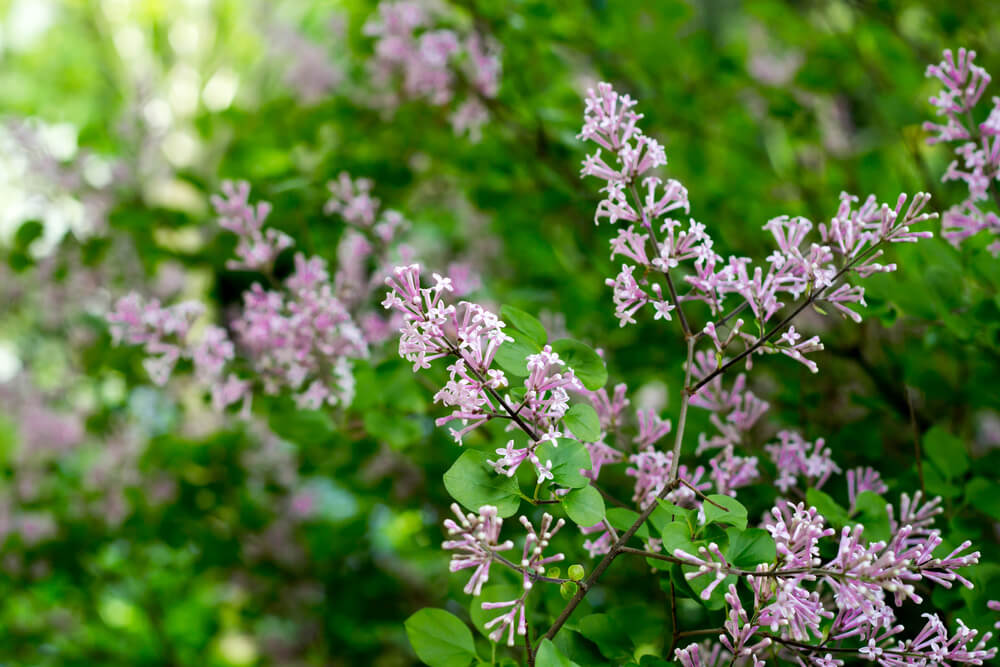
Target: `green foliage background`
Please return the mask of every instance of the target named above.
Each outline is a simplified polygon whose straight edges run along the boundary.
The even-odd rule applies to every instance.
[[[359,396],[350,410],[333,414],[296,411],[289,400],[260,400],[254,411],[280,439],[301,479],[320,485],[329,504],[313,520],[294,524],[284,543],[296,553],[248,559],[245,546],[287,511],[271,466],[248,466],[245,459],[269,437],[235,419],[211,417],[193,394],[153,391],[135,350],[113,348],[102,320],[67,297],[83,274],[99,277],[89,292],[123,293],[180,266],[186,295],[206,299],[219,314],[235,303],[249,280],[224,268],[233,242],[216,232],[207,200],[225,178],[249,179],[257,196],[274,202],[272,221],[310,251],[332,260],[343,226],[322,214],[326,182],[342,170],[374,179],[381,201],[409,216],[420,261],[432,264],[460,253],[478,259],[484,285],[480,299],[547,315],[564,314],[567,331],[605,351],[612,383],[666,388],[665,415],[674,416],[684,346],[673,330],[650,321],[618,329],[604,280],[615,272],[606,247],[610,229],[592,225],[597,186],[578,179],[583,90],[600,79],[638,98],[645,129],[666,145],[669,174],[689,187],[693,216],[709,226],[725,252],[764,256],[769,243],[761,225],[781,213],[828,220],[842,190],[892,201],[899,192],[929,191],[941,211],[962,196],[937,180],[952,157],[946,147],[927,147],[919,125],[933,113],[926,99],[937,87],[922,75],[944,47],[973,47],[986,70],[1000,72],[1000,8],[995,2],[746,2],[480,1],[454,4],[456,20],[491,33],[503,47],[503,84],[480,142],[454,136],[443,109],[412,101],[389,117],[361,103],[371,42],[360,31],[373,2],[50,1],[50,25],[33,43],[16,45],[16,14],[31,2],[4,2],[0,114],[76,125],[80,148],[122,160],[129,169],[115,184],[107,231],[79,241],[70,234],[51,258],[32,258],[30,224],[5,238],[0,337],[14,346],[32,380],[60,405],[89,407],[84,451],[48,466],[39,506],[58,517],[57,537],[32,545],[10,536],[0,558],[0,663],[15,665],[413,664],[402,621],[422,606],[467,610],[462,578],[449,576],[440,523],[449,503],[441,476],[461,452],[432,422],[441,412],[391,348],[358,369]],[[944,497],[947,542],[971,539],[984,554],[972,590],[934,590],[932,604],[980,629],[993,626],[984,601],[1000,597],[998,472],[1000,468],[1000,265],[977,239],[958,250],[937,240],[892,250],[900,272],[867,281],[868,314],[862,326],[846,323],[826,332],[819,376],[782,357],[759,361],[753,387],[774,406],[763,431],[798,425],[807,438],[825,437],[842,469],[873,464],[889,482],[889,498],[921,488]],[[238,75],[239,92],[226,110],[193,112],[182,127],[199,146],[199,159],[178,166],[121,126],[182,60],[206,79],[223,67]],[[131,511],[119,527],[80,510],[83,466],[124,424],[137,424],[145,444],[137,465],[144,481],[126,490]],[[344,83],[315,103],[303,103],[282,80],[285,63],[266,27],[279,24],[301,31],[347,73]],[[615,566],[588,604],[614,626],[644,604],[662,610],[666,598],[634,570]],[[0,404],[0,463],[8,489],[15,483],[20,414]],[[152,80],[139,81],[117,45],[134,28],[147,40]],[[801,64],[786,82],[773,86],[752,75],[764,54],[796,59]],[[653,622],[631,626],[623,656],[656,645],[662,630]],[[178,54],[170,32],[185,21],[207,34],[197,51]],[[154,504],[146,481],[162,471],[178,482],[172,502]],[[774,489],[758,488],[743,500],[754,512],[771,500]],[[564,548],[581,560],[578,535],[563,535]],[[342,38],[327,23],[334,12],[347,19]],[[626,477],[608,483],[622,498],[631,495]],[[694,411],[692,434],[708,426],[705,416]],[[692,625],[709,610],[683,608]],[[825,489],[843,501],[842,479]],[[479,435],[469,445],[487,449],[491,436]]]

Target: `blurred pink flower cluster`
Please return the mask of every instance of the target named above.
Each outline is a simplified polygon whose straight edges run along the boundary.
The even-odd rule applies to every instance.
[[[364,33],[375,39],[374,56],[369,63],[371,80],[379,94],[379,104],[392,109],[408,99],[422,99],[435,106],[452,105],[457,97],[463,97],[452,110],[450,120],[456,134],[468,134],[475,142],[481,135],[481,127],[490,119],[486,101],[496,97],[500,86],[501,66],[499,44],[475,31],[462,32],[447,26],[447,18],[440,7],[416,0],[385,0],[379,4],[377,13],[364,25]]]
[[[924,129],[934,134],[926,140],[931,144],[942,142],[953,144],[957,158],[951,162],[942,178],[943,181],[960,181],[966,184],[969,195],[960,203],[950,208],[942,217],[942,235],[957,247],[966,239],[983,231],[995,237],[1000,235],[1000,219],[995,211],[983,210],[982,203],[992,199],[993,207],[1000,206],[1000,193],[995,182],[1000,176],[1000,97],[992,97],[993,106],[985,120],[977,123],[976,118],[979,104],[991,79],[985,69],[974,64],[975,52],[961,47],[956,55],[949,49],[944,50],[942,63],[927,66],[926,76],[939,79],[945,87],[929,99],[939,115],[944,117],[944,123],[924,122]],[[987,247],[994,256],[1000,256],[1000,240],[995,240]]]
[[[409,252],[398,244],[398,235],[407,225],[399,212],[381,209],[378,200],[370,195],[371,183],[364,178],[354,182],[345,173],[330,185],[331,195],[325,211],[338,214],[349,224],[337,252],[340,263],[332,280],[325,259],[296,252],[292,272],[280,282],[275,276],[275,263],[279,255],[294,244],[289,236],[265,224],[272,208],[266,201],[251,205],[247,183],[224,183],[222,196],[212,197],[221,227],[237,235],[236,258],[227,263],[228,269],[256,271],[267,279],[267,287],[256,281],[243,295],[243,306],[225,328],[215,325],[195,326],[206,309],[201,303],[191,301],[165,306],[155,299],[148,300],[134,292],[119,299],[108,318],[114,343],[141,345],[148,356],[143,363],[155,384],[165,384],[179,361],[191,361],[197,379],[210,390],[216,410],[241,402],[246,416],[255,387],[270,395],[289,390],[300,407],[316,409],[323,405],[350,404],[354,391],[352,360],[368,357],[369,344],[385,340],[391,324],[371,308],[370,297],[382,278],[391,251]]]

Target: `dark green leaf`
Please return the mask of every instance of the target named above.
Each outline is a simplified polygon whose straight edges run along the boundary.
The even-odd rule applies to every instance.
[[[729,562],[741,568],[752,569],[758,564],[775,562],[776,556],[776,545],[768,532],[758,528],[749,528],[741,531],[735,528],[731,528],[726,531],[729,538],[729,546],[726,552],[726,556]]]
[[[976,477],[967,484],[965,496],[968,503],[976,510],[985,514],[995,520],[1000,522],[1000,493],[998,493],[996,482],[992,482],[982,477]]]
[[[608,614],[592,614],[579,619],[578,630],[583,636],[596,644],[604,656],[611,660],[619,660],[628,656],[632,647],[624,628],[620,627]]]
[[[923,437],[923,448],[926,455],[946,478],[950,480],[961,476],[968,470],[969,464],[965,443],[950,433],[943,427],[939,425],[930,429]]]

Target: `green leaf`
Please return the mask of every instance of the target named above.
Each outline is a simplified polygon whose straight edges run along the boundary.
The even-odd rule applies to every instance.
[[[520,492],[516,479],[499,474],[487,463],[488,455],[484,452],[469,449],[462,454],[443,476],[444,484],[449,494],[469,510],[476,512],[483,504],[496,506],[501,517],[512,516],[517,510],[520,503]]]
[[[607,371],[603,360],[594,350],[580,342],[570,339],[560,339],[551,344],[553,349],[567,365],[571,368],[587,389],[594,391],[602,388],[607,381]]]
[[[833,500],[831,496],[818,489],[810,488],[806,494],[806,501],[811,507],[815,507],[817,511],[825,517],[830,524],[836,528],[841,528],[850,522],[847,511]]]
[[[542,463],[552,460],[553,483],[572,488],[580,488],[588,486],[590,480],[581,474],[581,470],[590,470],[592,466],[589,452],[584,444],[578,441],[566,439],[560,439],[557,447],[551,441],[547,441],[538,447],[537,454]]]
[[[962,490],[958,484],[954,483],[944,476],[937,466],[933,465],[924,466],[924,477],[926,492],[932,496],[941,496],[947,499],[952,499],[956,498],[960,495]]]
[[[950,433],[943,427],[939,425],[933,427],[923,436],[923,448],[926,455],[946,478],[950,480],[962,475],[969,469],[969,462],[964,442]]]
[[[635,522],[639,517],[638,513],[628,509],[616,507],[606,510],[606,517],[610,524],[616,529],[623,532],[628,530]],[[644,540],[649,538],[649,532],[648,525],[644,522],[637,530],[635,536]]]
[[[507,332],[514,340],[505,342],[498,347],[495,357],[495,361],[506,374],[520,378],[527,377],[528,373],[526,363],[526,357],[539,352],[541,347],[525,335],[514,332]]]
[[[472,633],[461,620],[443,609],[425,608],[410,616],[404,623],[408,637],[417,655],[423,662],[431,667],[467,667],[476,657]]]
[[[662,531],[663,527],[674,521],[683,520],[690,526],[691,524],[691,517],[694,511],[681,508],[663,499],[658,499],[657,506],[650,515],[650,521],[656,529]]]
[[[536,667],[579,667],[579,665],[571,660],[563,654],[553,642],[547,639],[543,639],[539,645],[535,659],[535,663]]]
[[[703,503],[706,525],[715,523],[735,526],[742,530],[747,527],[747,510],[743,505],[733,498],[726,495],[715,494],[707,496],[708,500]],[[721,505],[721,508],[715,505]]]
[[[995,520],[1000,522],[1000,493],[997,493],[996,484],[982,477],[976,477],[967,484],[965,496],[968,503],[976,510],[985,514]]]
[[[675,521],[665,525],[660,532],[662,540],[663,551],[672,555],[675,549],[680,549],[693,555],[697,554],[697,550],[692,541],[689,527],[685,521]]]
[[[740,568],[753,569],[757,564],[774,562],[776,558],[776,545],[768,532],[758,528],[751,528],[741,531],[733,527],[726,531],[729,538],[729,546],[726,553],[727,560]]]
[[[570,519],[574,521],[578,526],[585,527],[592,526],[598,523],[604,518],[605,510],[603,499],[598,491],[589,485],[570,492],[563,497],[562,503]]]
[[[887,507],[888,503],[879,495],[871,491],[864,491],[859,493],[855,501],[855,506],[859,513],[858,521],[865,526],[864,537],[870,541],[888,541],[891,536]]]
[[[627,638],[626,632],[607,614],[598,614],[584,616],[578,623],[579,633],[596,644],[603,655],[610,660],[622,659],[631,653],[631,643]]]
[[[599,418],[595,409],[588,403],[577,403],[568,410],[563,419],[564,423],[576,438],[584,442],[597,442],[602,436]]]
[[[545,345],[547,341],[547,333],[544,327],[538,319],[524,311],[509,305],[501,306],[500,315],[503,320],[522,333],[539,346]]]

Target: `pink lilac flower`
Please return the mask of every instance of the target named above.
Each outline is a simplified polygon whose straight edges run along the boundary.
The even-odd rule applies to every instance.
[[[719,667],[730,663],[732,656],[724,650],[720,643],[708,641],[701,644],[692,643],[686,647],[676,649],[674,656],[682,667]]]
[[[878,494],[882,494],[888,491],[888,488],[882,480],[879,472],[870,467],[861,467],[850,470],[846,473],[848,490],[849,508],[849,513],[853,513],[855,508],[858,494],[868,491]]]
[[[750,643],[760,626],[752,623],[737,594],[736,587],[730,583],[729,589],[725,596],[726,601],[730,608],[728,619],[724,625],[726,635],[720,635],[720,642],[737,658],[745,658],[753,656],[770,646],[772,642],[769,638],[764,638],[752,644]],[[764,664],[755,658],[754,665]]]
[[[584,541],[583,547],[591,558],[606,554],[610,551],[614,538],[603,521],[591,526],[579,526],[580,532],[585,535],[589,535],[598,534],[596,538],[591,537]]]
[[[672,426],[670,420],[663,420],[651,410],[637,410],[636,414],[638,423],[638,433],[633,440],[640,448],[650,447],[667,435],[670,431]]]
[[[238,243],[235,253],[238,259],[228,261],[227,266],[232,269],[262,270],[270,268],[281,251],[293,245],[292,239],[287,235],[272,228],[264,229],[264,224],[271,210],[271,205],[267,202],[259,202],[255,207],[249,203],[250,185],[245,182],[234,183],[226,180],[222,186],[223,196],[213,195],[212,203],[218,215],[219,226],[237,235]]]
[[[944,119],[943,123],[924,122],[924,129],[933,134],[927,140],[928,144],[940,143],[952,143],[957,160],[952,161],[942,177],[943,181],[961,181],[967,186],[968,195],[962,202],[950,208],[942,217],[942,235],[957,247],[968,238],[984,231],[996,238],[1000,233],[1000,220],[994,211],[984,211],[980,203],[992,197],[995,203],[999,201],[995,183],[1000,174],[1000,97],[992,98],[993,106],[985,120],[977,125],[974,117],[980,113],[978,107],[991,77],[984,69],[974,64],[975,52],[961,47],[956,57],[948,48],[943,53],[944,59],[940,64],[927,66],[926,76],[937,78],[945,86],[940,92],[930,98],[930,102]],[[996,256],[1000,255],[1000,241],[994,240],[988,249]]]
[[[458,520],[446,519],[444,524],[451,538],[443,543],[442,548],[458,552],[452,556],[450,567],[451,573],[474,567],[475,570],[463,590],[468,594],[478,596],[481,592],[482,587],[489,579],[489,572],[496,552],[509,550],[514,547],[513,541],[498,542],[503,521],[498,515],[496,507],[487,505],[479,508],[478,514],[464,514],[457,504],[452,504],[451,508]]]
[[[987,602],[988,609],[995,611],[1000,611],[1000,601],[991,600]],[[1000,621],[998,621],[994,624],[994,628],[1000,629]]]
[[[620,463],[625,455],[620,451],[602,441],[585,444],[591,459],[591,469],[580,471],[584,476],[595,481],[599,478],[601,470],[604,465]]]
[[[825,439],[819,438],[813,443],[806,441],[798,432],[783,430],[778,433],[778,442],[764,446],[772,461],[777,467],[778,475],[774,485],[784,493],[794,487],[800,488],[798,479],[803,477],[804,485],[815,488],[821,488],[832,474],[841,472],[831,457],[831,450],[825,446]]]
[[[504,632],[508,633],[507,646],[513,646],[515,642],[515,633],[520,636],[525,636],[527,629],[525,606],[527,592],[518,599],[500,602],[481,602],[482,609],[487,610],[509,608],[509,611],[496,617],[484,625],[485,629],[492,630],[488,636],[491,641],[498,642],[503,638]]]

